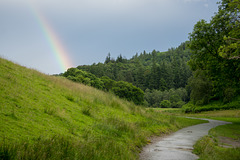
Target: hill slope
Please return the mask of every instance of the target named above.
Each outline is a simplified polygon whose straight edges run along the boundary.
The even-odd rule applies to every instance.
[[[140,147],[147,142],[146,137],[158,133],[167,133],[188,125],[199,123],[199,121],[183,119],[161,114],[152,110],[147,110],[126,101],[121,100],[111,94],[80,84],[74,83],[61,77],[48,76],[31,69],[20,66],[4,59],[0,58],[0,155],[0,159],[137,159]]]

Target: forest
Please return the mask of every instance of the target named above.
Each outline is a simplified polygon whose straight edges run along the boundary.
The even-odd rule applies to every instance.
[[[115,59],[108,54],[104,63],[100,63],[96,64],[79,66],[76,68],[71,68],[62,75],[69,79],[89,85],[106,91],[110,91],[122,98],[128,99],[137,99],[130,96],[122,90],[130,90],[128,89],[124,89],[123,85],[119,86],[119,83],[124,84],[127,86],[135,86],[135,90],[139,89],[137,100],[134,100],[134,103],[155,107],[180,107],[187,102],[188,102],[189,98],[188,94],[185,88],[189,77],[191,77],[192,73],[187,63],[190,58],[190,53],[189,49],[186,49],[186,43],[182,43],[178,48],[172,48],[165,52],[159,52],[154,50],[149,53],[144,52],[134,55],[131,59],[127,59],[120,55]],[[76,80],[81,74],[81,79]],[[77,70],[77,74],[72,72]],[[143,91],[145,92],[143,97]]]
[[[219,100],[225,104],[230,102],[239,95],[240,89],[240,38],[240,17],[239,13],[240,5],[239,1],[233,1],[223,0],[219,6],[219,10],[212,18],[209,22],[201,20],[195,24],[193,31],[189,35],[189,41],[182,43],[179,47],[169,49],[165,52],[161,52],[154,50],[148,54],[145,50],[141,53],[136,53],[132,58],[127,59],[120,54],[115,60],[109,52],[104,63],[95,63],[91,65],[81,65],[74,69],[72,68],[62,75],[69,79],[89,85],[103,90],[112,92],[122,98],[132,101],[137,104],[142,104],[149,107],[181,107],[190,101],[191,104],[199,106],[207,104],[213,101]],[[72,73],[72,70],[77,70],[78,74]],[[130,90],[131,94],[127,94]]]

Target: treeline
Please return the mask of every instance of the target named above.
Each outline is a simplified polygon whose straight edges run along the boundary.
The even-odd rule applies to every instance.
[[[80,70],[76,68],[71,68],[61,75],[75,82],[82,83],[86,85],[94,87],[98,89],[110,92],[114,92],[113,93],[121,98],[131,101],[138,105],[143,104],[144,100],[144,92],[139,88],[135,86],[130,83],[122,81],[118,81],[118,82],[113,80],[108,77],[104,76],[100,78],[99,78],[92,74],[85,71]]]
[[[87,65],[79,66],[77,68],[95,75],[99,78],[106,77],[115,81],[124,81],[130,83],[135,86],[138,87],[145,92],[144,101],[144,105],[151,107],[180,107],[184,104],[189,101],[189,94],[180,94],[179,90],[181,90],[185,93],[187,93],[185,88],[188,82],[188,78],[192,76],[192,72],[186,62],[190,59],[191,52],[186,47],[187,43],[182,43],[179,47],[170,49],[166,52],[161,52],[154,50],[149,53],[144,52],[139,54],[134,55],[131,59],[127,59],[119,55],[116,59],[112,58],[109,53],[106,58],[105,62],[91,65]],[[169,95],[162,97],[163,93]],[[170,105],[165,105],[164,103],[168,103]],[[150,97],[156,97],[154,98],[148,98]]]
[[[183,88],[186,86],[188,78],[193,74],[187,64],[187,62],[190,58],[191,53],[186,48],[186,43],[182,43],[178,48],[172,48],[165,52],[153,51],[149,53],[144,52],[139,54],[138,53],[128,60],[120,55],[115,59],[111,57],[110,52],[108,55],[104,63],[100,63],[91,65],[86,65],[78,66],[77,68],[91,73],[99,77],[106,76],[116,81],[125,81],[131,83],[145,91],[146,89],[155,90],[162,90],[160,91],[168,90],[172,88],[176,89],[181,87]]]

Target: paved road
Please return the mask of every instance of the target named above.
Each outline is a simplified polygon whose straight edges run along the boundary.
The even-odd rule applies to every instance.
[[[203,119],[209,121],[209,123],[206,123],[192,126],[185,128],[182,129],[168,136],[164,137],[157,142],[152,143],[148,145],[145,147],[140,155],[140,160],[193,160],[198,159],[198,156],[192,153],[193,147],[197,140],[205,135],[207,135],[210,129],[220,125],[229,124],[230,122],[219,121],[215,120]]]

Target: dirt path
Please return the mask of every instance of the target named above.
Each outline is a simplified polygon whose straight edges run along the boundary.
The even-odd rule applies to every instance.
[[[154,142],[150,144],[143,148],[143,150],[140,155],[140,160],[194,160],[199,158],[196,155],[192,153],[193,147],[197,140],[205,135],[207,135],[209,130],[217,126],[226,124],[230,124],[230,122],[219,121],[215,120],[203,119],[209,121],[209,123],[206,123],[192,126],[185,128],[182,129],[172,134],[162,138],[161,137],[159,141],[154,140]]]

